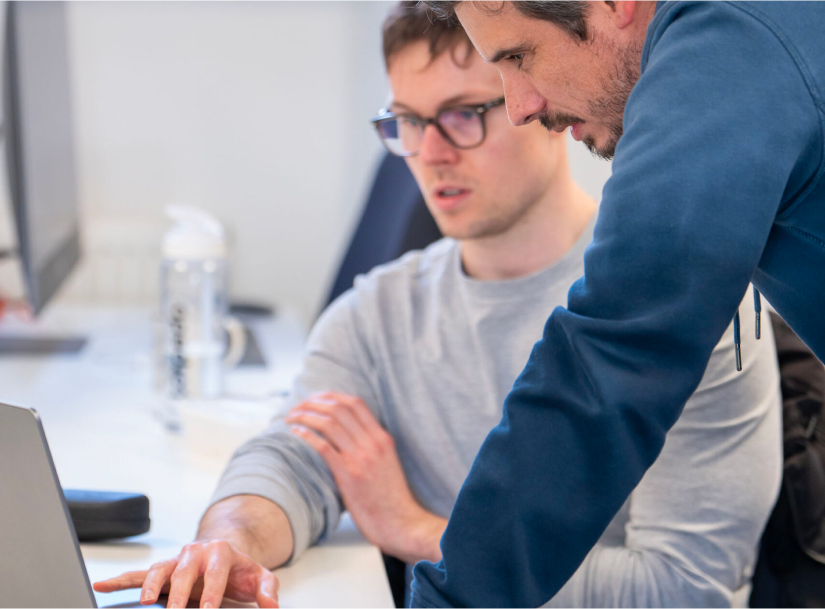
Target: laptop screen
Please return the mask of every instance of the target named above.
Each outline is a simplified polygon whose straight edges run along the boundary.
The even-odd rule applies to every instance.
[[[0,606],[23,607],[95,607],[95,601],[62,492],[39,418],[34,411],[0,404],[0,549]]]

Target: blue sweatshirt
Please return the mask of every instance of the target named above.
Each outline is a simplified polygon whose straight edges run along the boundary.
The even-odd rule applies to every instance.
[[[700,381],[710,356],[751,281],[821,359],[825,359],[825,193],[823,139],[825,120],[825,3],[660,3],[648,29],[641,62],[642,74],[628,101],[611,177],[606,185],[592,243],[585,254],[585,275],[570,289],[567,308],[555,308],[504,405],[503,418],[486,439],[463,486],[441,542],[443,561],[415,565],[412,605],[537,606],[549,600],[569,578],[661,450],[666,435]],[[754,337],[754,328],[743,328],[743,350]]]

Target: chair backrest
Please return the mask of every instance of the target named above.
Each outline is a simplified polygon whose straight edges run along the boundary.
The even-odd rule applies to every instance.
[[[423,197],[404,160],[386,153],[380,164],[370,194],[330,292],[326,304],[330,303],[342,293],[352,287],[355,276],[368,271],[374,267],[397,258],[408,251],[423,248],[441,238],[441,233],[425,205]]]
[[[751,607],[825,607],[825,367],[779,316],[771,313],[771,320],[776,341],[783,402],[784,470],[781,492],[764,532],[760,546],[760,554],[752,582]]]

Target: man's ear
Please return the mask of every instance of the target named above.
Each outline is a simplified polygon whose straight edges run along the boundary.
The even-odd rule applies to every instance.
[[[634,0],[620,0],[616,1],[604,1],[609,18],[618,29],[623,29],[630,25],[634,21],[634,17],[636,12],[637,4]]]

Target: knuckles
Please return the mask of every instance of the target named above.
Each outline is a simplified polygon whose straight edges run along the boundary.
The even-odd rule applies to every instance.
[[[329,443],[325,441],[321,441],[317,443],[316,451],[323,457],[328,457],[332,456],[335,451]]]
[[[190,542],[184,546],[181,553],[182,555],[186,554],[190,554],[200,552],[203,546],[202,542]]]
[[[230,553],[232,549],[230,545],[227,541],[223,540],[213,540],[206,543],[204,547],[210,553],[215,553],[226,554]]]
[[[347,475],[352,481],[357,483],[365,481],[368,477],[365,472],[364,468],[358,464],[350,463],[347,468]]]
[[[395,442],[392,436],[388,433],[382,431],[376,439],[376,443],[379,451],[385,454],[395,450]]]

